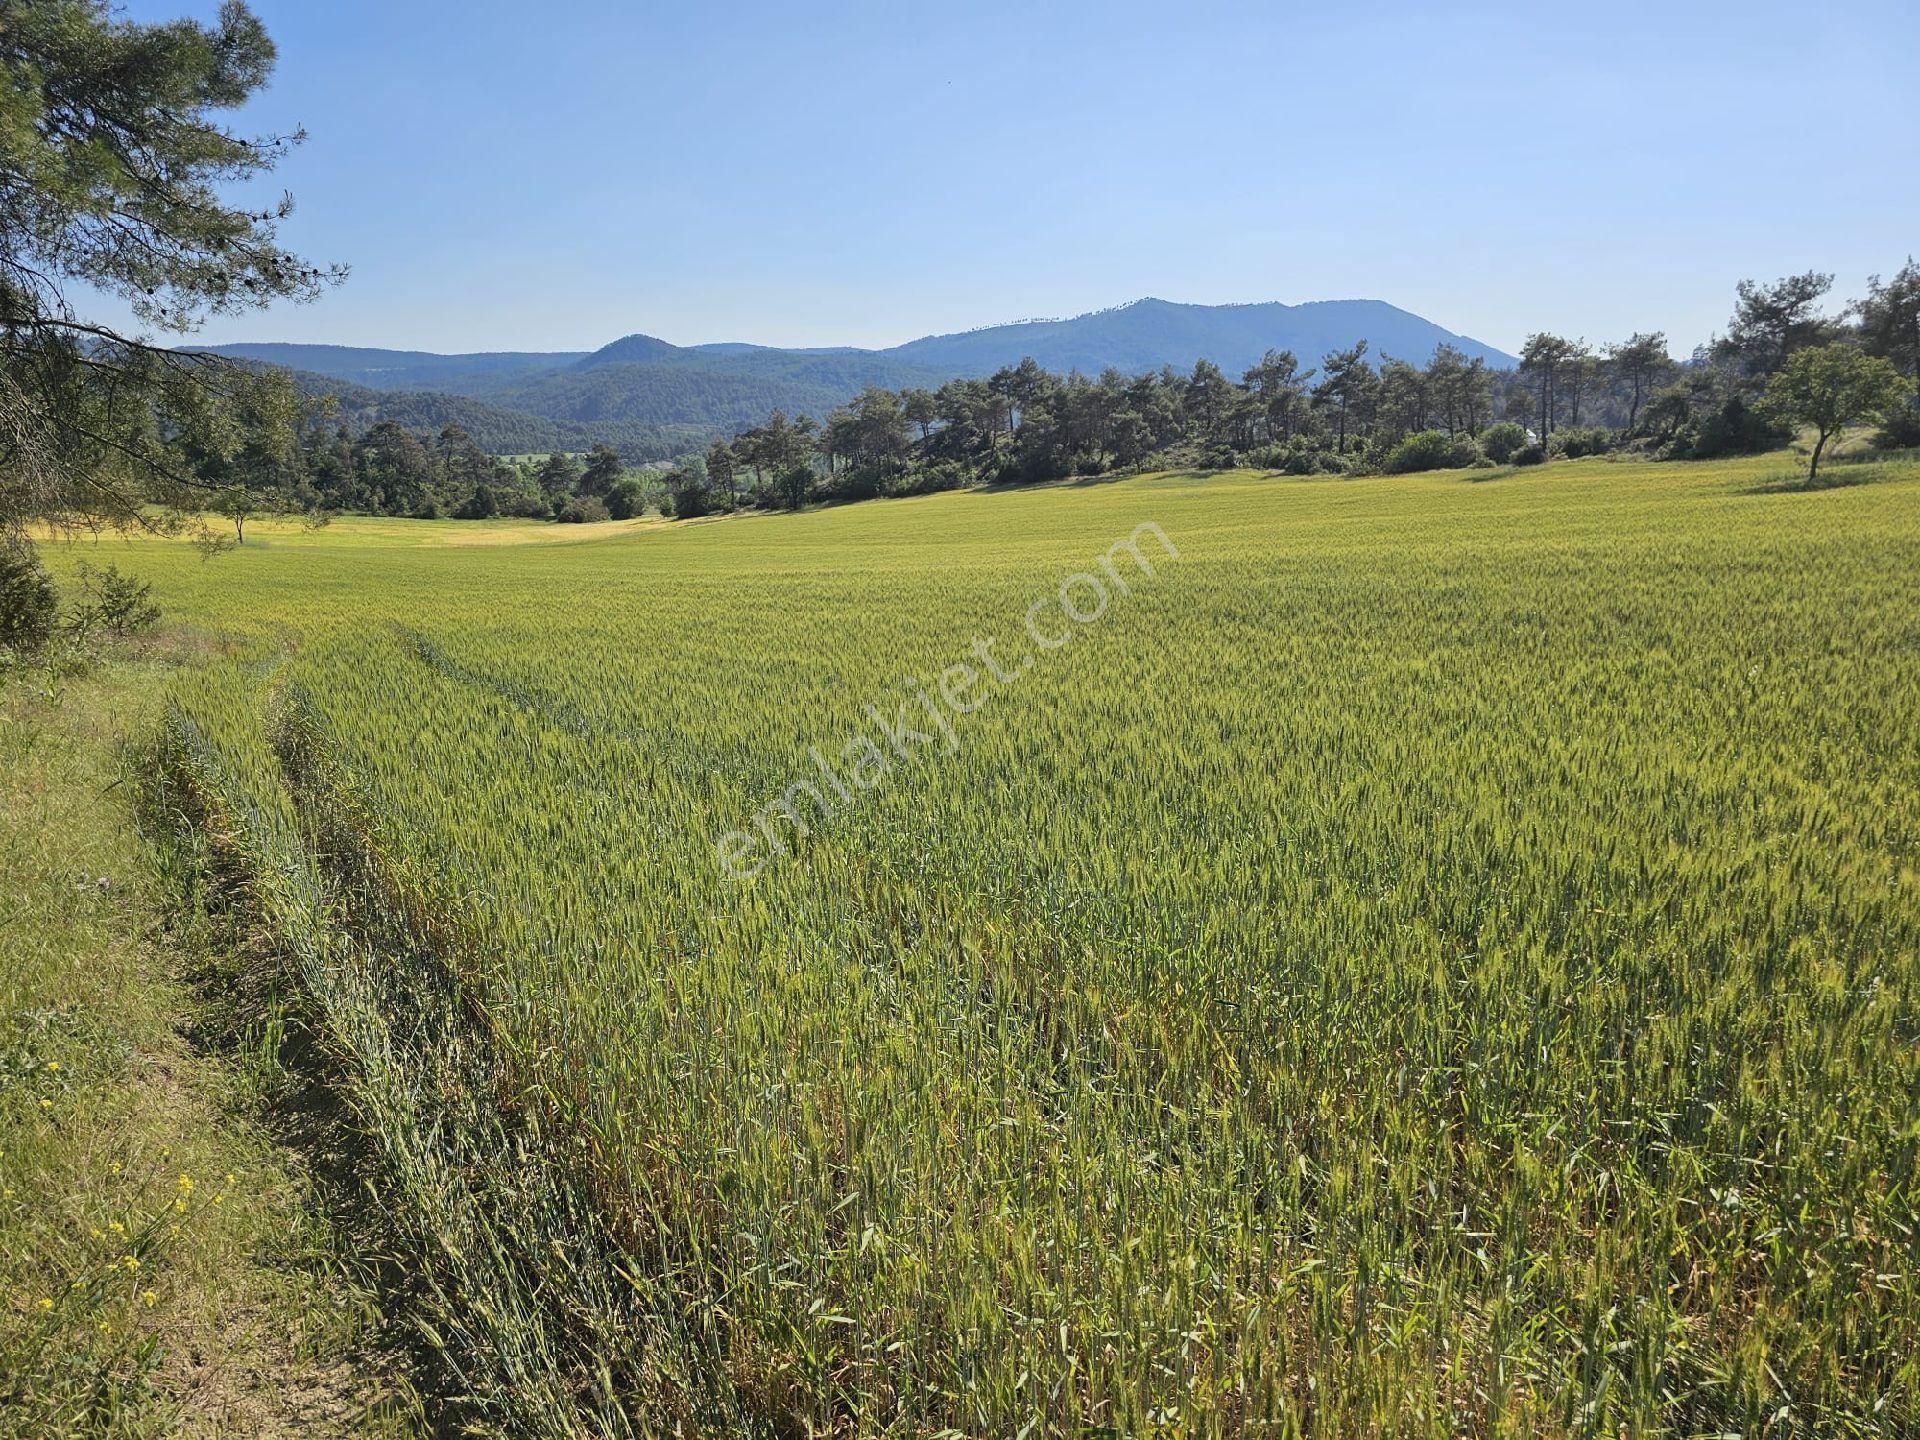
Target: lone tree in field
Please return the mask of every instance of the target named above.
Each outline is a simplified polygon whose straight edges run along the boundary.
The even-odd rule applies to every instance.
[[[235,461],[248,444],[291,445],[296,402],[290,385],[210,356],[180,354],[77,314],[66,293],[77,285],[122,298],[139,324],[184,334],[206,317],[312,297],[345,272],[312,266],[279,247],[274,232],[292,202],[257,212],[224,203],[217,189],[270,171],[301,135],[243,138],[211,118],[245,103],[267,80],[276,52],[262,25],[239,0],[227,0],[216,23],[139,24],[117,19],[106,0],[10,0],[0,7],[0,547],[25,553],[30,527],[178,527],[182,513],[215,507],[226,484],[206,476],[199,457]]]
[[[1770,378],[1762,403],[1769,414],[1788,425],[1813,427],[1817,435],[1805,484],[1814,485],[1821,456],[1828,443],[1848,424],[1876,419],[1899,404],[1909,387],[1891,362],[1847,345],[1831,344],[1795,351]]]

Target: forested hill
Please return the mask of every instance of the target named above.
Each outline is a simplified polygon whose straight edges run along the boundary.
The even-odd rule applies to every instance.
[[[646,337],[630,337],[576,363],[485,394],[493,403],[572,423],[702,424],[726,435],[761,421],[773,410],[822,417],[871,385],[883,388],[937,387],[953,374],[861,351],[812,354],[774,349],[720,349],[672,347]],[[627,360],[640,341],[661,349],[649,360]]]
[[[1384,302],[1369,300],[1205,306],[1147,299],[1065,320],[1027,321],[920,339],[886,349],[785,349],[734,342],[681,347],[644,334],[629,335],[593,352],[493,352],[453,355],[334,346],[257,344],[209,347],[218,353],[307,372],[386,395],[387,400],[341,395],[350,420],[378,412],[415,429],[437,428],[440,416],[473,415],[475,423],[454,419],[496,454],[604,440],[635,460],[659,458],[663,446],[732,434],[778,410],[821,418],[871,385],[886,389],[935,388],[948,380],[983,377],[1030,356],[1047,369],[1096,375],[1110,368],[1131,375],[1210,360],[1235,377],[1271,350],[1290,351],[1310,368],[1330,353],[1366,339],[1371,359],[1392,356],[1423,364],[1443,342],[1497,370],[1515,364],[1512,356]]]
[[[712,426],[697,424],[652,424],[612,419],[583,423],[552,419],[467,396],[428,391],[381,390],[309,371],[289,371],[299,392],[311,398],[332,397],[337,404],[332,418],[357,436],[388,419],[421,438],[434,438],[447,426],[459,427],[482,451],[497,455],[584,451],[599,443],[609,445],[634,462],[669,459],[705,445],[714,433]]]
[[[445,354],[360,347],[279,343],[249,343],[207,347],[184,347],[329,377],[376,389],[475,394],[492,385],[509,383],[586,358],[587,352],[486,352],[470,354]]]

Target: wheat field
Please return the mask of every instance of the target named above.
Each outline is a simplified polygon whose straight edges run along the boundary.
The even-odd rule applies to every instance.
[[[1838,468],[1858,484],[1783,494],[1779,458],[1709,465],[1602,463],[1364,480],[1178,474],[673,525],[554,527],[343,520],[315,533],[257,525],[247,547],[208,563],[177,541],[80,552],[152,578],[173,622],[206,635],[205,657],[181,669],[152,795],[199,857],[204,894],[286,972],[288,1005],[343,1075],[409,1274],[408,1311],[479,1422],[524,1435],[1878,1434],[1920,1427],[1914,1176],[1920,1085],[1920,464]]]

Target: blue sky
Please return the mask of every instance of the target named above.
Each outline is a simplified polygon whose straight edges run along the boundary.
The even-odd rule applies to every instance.
[[[1148,295],[1199,302],[1378,297],[1510,350],[1539,327],[1598,341],[1664,328],[1681,354],[1725,322],[1738,278],[1834,270],[1841,296],[1920,249],[1920,193],[1912,147],[1920,126],[1920,12],[1907,0],[1826,3],[1338,4],[618,4],[605,0],[254,0],[282,52],[274,81],[241,121],[258,131],[305,125],[311,138],[274,176],[299,203],[284,237],[311,258],[350,263],[353,278],[313,306],[209,323],[203,342],[276,339],[444,350],[591,348],[636,330],[673,340],[875,345],[1022,317],[1074,314]],[[130,0],[132,19],[216,14],[218,0]]]

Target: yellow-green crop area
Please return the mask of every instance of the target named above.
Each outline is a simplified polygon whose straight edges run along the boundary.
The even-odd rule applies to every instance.
[[[1869,1434],[1920,1428],[1915,1170],[1920,1113],[1920,465],[1881,465],[1821,493],[1779,493],[1777,457],[1717,466],[1563,463],[1524,473],[1351,480],[1173,476],[592,532],[369,521],[272,534],[214,562],[162,541],[104,556],[153,579],[172,620],[247,638],[236,656],[185,671],[161,774],[204,854],[210,891],[274,937],[311,992],[420,1278],[408,1299],[473,1419],[518,1434]],[[1060,584],[1078,571],[1104,580],[1105,611],[1080,625],[1061,616]],[[891,745],[916,676],[951,721]],[[938,678],[965,663],[975,710],[945,711]],[[1151,570],[1100,559],[1145,522]]]

